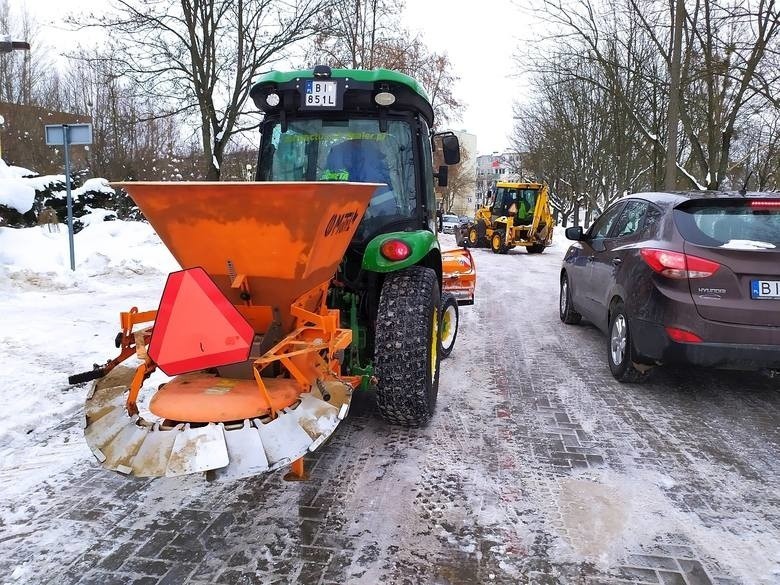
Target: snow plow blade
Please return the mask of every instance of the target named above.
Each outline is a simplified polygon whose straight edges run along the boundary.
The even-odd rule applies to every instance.
[[[443,290],[452,294],[460,305],[474,305],[476,278],[476,271],[473,258],[469,250],[465,248],[459,248],[442,252]]]
[[[345,183],[119,183],[127,190],[184,270],[170,274],[157,311],[140,312],[134,308],[120,314],[119,356],[89,372],[72,377],[77,383],[96,377],[85,403],[85,440],[103,468],[140,477],[176,476],[206,472],[210,479],[234,479],[271,471],[290,464],[297,479],[305,476],[301,457],[323,445],[347,414],[356,380],[341,376],[339,354],[351,343],[352,331],[340,328],[339,312],[326,308],[328,286],[377,185]],[[137,404],[143,383],[157,368],[173,378],[158,387],[143,410]],[[118,365],[132,356],[141,363],[135,369]]]

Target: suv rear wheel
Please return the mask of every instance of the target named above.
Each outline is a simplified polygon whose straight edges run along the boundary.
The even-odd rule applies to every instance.
[[[610,313],[610,323],[607,344],[607,354],[609,366],[613,376],[620,382],[637,383],[642,382],[647,377],[648,371],[639,370],[632,360],[633,352],[633,342],[629,325],[629,321],[622,302],[617,302]]]

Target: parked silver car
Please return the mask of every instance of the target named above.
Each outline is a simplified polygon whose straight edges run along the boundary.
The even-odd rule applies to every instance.
[[[460,223],[459,216],[452,214],[444,214],[442,217],[442,229],[443,233],[453,234],[455,230]]]

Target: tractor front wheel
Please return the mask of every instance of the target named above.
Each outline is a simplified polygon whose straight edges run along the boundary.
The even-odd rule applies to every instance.
[[[375,370],[378,381],[376,394],[378,407],[383,418],[389,422],[414,427],[427,423],[433,415],[438,391],[440,354],[439,325],[441,300],[437,275],[429,268],[414,266],[394,273],[388,274],[381,289],[376,323],[375,344]]]
[[[533,244],[526,247],[527,253],[532,254],[538,254],[544,252],[545,248],[545,246],[542,242],[541,244]]]
[[[442,293],[441,305],[440,334],[439,332],[441,360],[447,358],[450,354],[454,346],[457,335],[459,322],[459,317],[458,304],[456,298],[449,292]]]

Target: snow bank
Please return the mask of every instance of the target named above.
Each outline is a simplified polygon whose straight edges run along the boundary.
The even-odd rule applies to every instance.
[[[33,173],[25,168],[9,166],[0,158],[0,204],[13,209],[23,214],[30,210],[33,206],[35,195],[35,188],[29,184],[27,179],[22,179],[23,176],[33,174]]]
[[[0,160],[0,178],[20,178],[31,175],[35,174],[34,172],[22,167],[10,166],[1,159]]]
[[[59,224],[59,231],[49,232],[48,226],[16,229],[0,227],[0,348],[0,369],[3,373],[3,389],[0,396],[0,468],[13,469],[13,474],[0,480],[0,493],[20,493],[58,471],[92,459],[77,426],[52,438],[51,429],[81,410],[85,388],[67,386],[67,376],[87,369],[116,355],[113,339],[118,329],[118,313],[134,306],[146,311],[157,307],[167,273],[180,268],[148,223],[102,220],[111,213],[97,209],[84,217],[85,227],[75,237],[76,272],[70,270],[67,227]]]
[[[18,229],[0,228],[0,289],[39,287],[54,289],[84,286],[86,279],[99,275],[119,276],[131,274],[155,273],[161,275],[178,269],[178,265],[148,223],[143,222],[103,221],[113,213],[103,210],[93,210],[80,219],[86,227],[74,237],[76,264],[75,274],[70,271],[69,249],[67,228],[64,224],[57,225],[58,231],[49,232],[47,227],[39,227]]]
[[[14,178],[0,178],[0,205],[4,205],[17,211],[22,214],[32,209],[36,193],[35,189],[27,184],[22,180]]]

